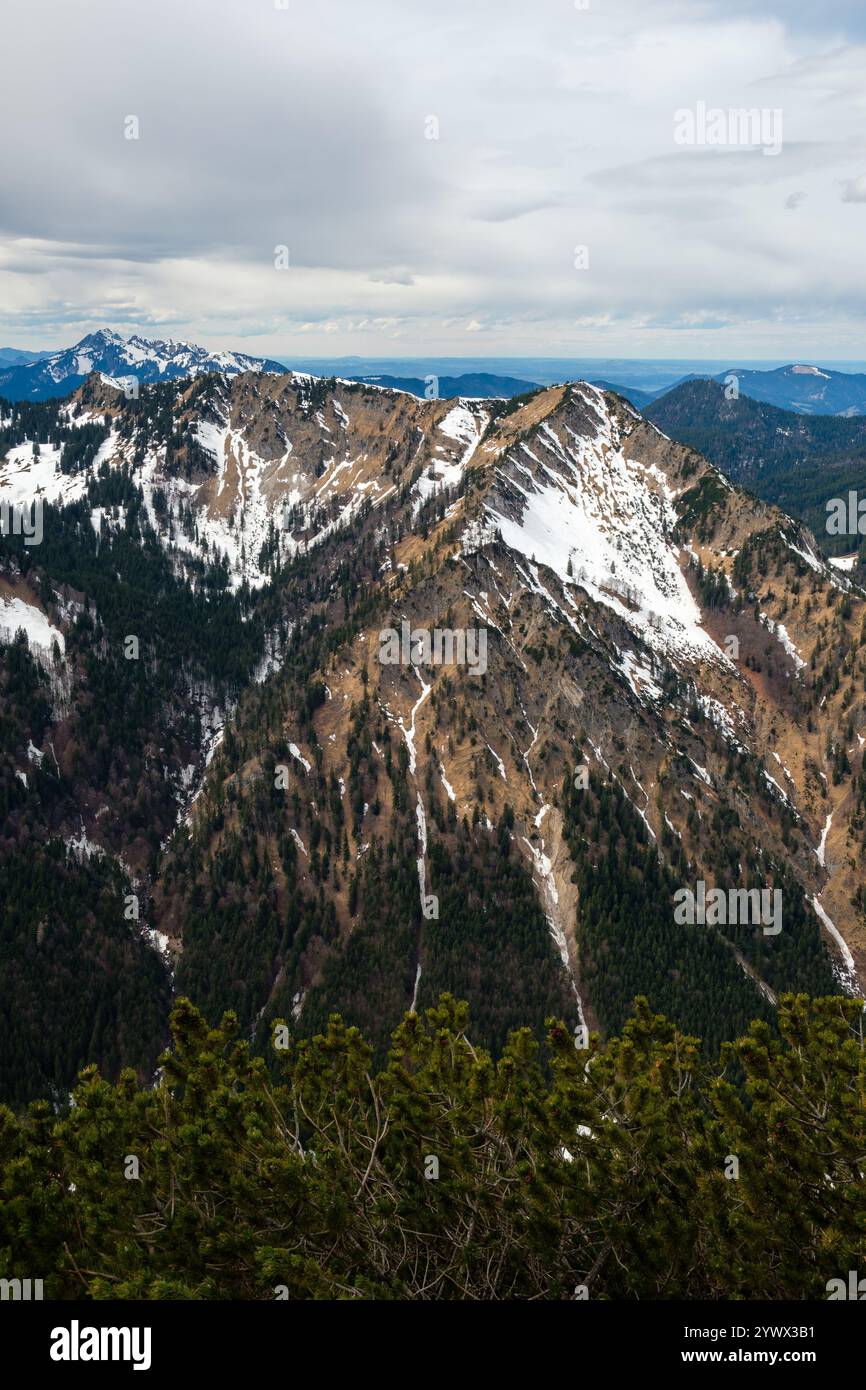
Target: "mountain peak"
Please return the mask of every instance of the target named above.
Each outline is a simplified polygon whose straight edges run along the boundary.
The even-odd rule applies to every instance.
[[[107,327],[103,327],[84,336],[70,351],[86,346],[95,346],[109,343],[122,345],[125,341],[121,335]]]
[[[861,591],[823,562],[809,533],[778,509],[735,488],[693,449],[666,437],[617,396],[581,382],[551,386],[519,401],[430,400],[342,380],[242,370],[236,367],[173,386],[143,407],[93,374],[66,405],[4,408],[8,452],[0,471],[0,497],[29,497],[36,478],[62,541],[32,559],[38,589],[13,554],[3,573],[0,627],[23,632],[57,691],[54,717],[6,693],[14,755],[5,765],[11,823],[93,857],[92,846],[153,886],[130,994],[148,997],[153,942],[176,961],[177,988],[211,1011],[232,1006],[250,1037],[281,1017],[306,1037],[336,1012],[383,1035],[409,1007],[421,1013],[447,985],[484,1011],[480,1041],[504,1042],[512,1025],[552,1013],[613,1027],[643,992],[692,1033],[726,1037],[784,990],[825,994],[857,985],[853,952],[866,938],[855,896],[861,875],[844,850],[849,825],[860,837],[858,804],[863,703],[835,678],[839,651],[859,653],[866,606]],[[675,885],[782,878],[785,865],[785,953],[769,955],[763,935],[680,932],[671,912]],[[178,366],[176,350],[145,341],[75,347],[78,362],[135,360],[159,382]],[[157,679],[142,682],[122,653],[131,612]],[[18,931],[33,998],[45,998],[43,954],[26,951],[42,916]],[[774,413],[698,381],[735,420]],[[143,1072],[153,1074],[165,1006],[156,1002]],[[68,1039],[82,1025],[76,999],[56,1029],[65,1057]],[[185,348],[187,379],[212,356]],[[808,900],[822,901],[833,957]],[[76,622],[83,603],[99,614],[100,629]],[[148,748],[159,749],[161,767],[142,779]],[[118,576],[131,601],[112,602]]]
[[[212,352],[202,346],[172,339],[148,339],[136,333],[127,338],[106,326],[86,335],[70,348],[58,351],[43,361],[13,364],[0,372],[0,395],[11,400],[29,399],[34,400],[66,395],[73,391],[94,371],[111,378],[134,376],[142,383],[181,379],[209,372],[220,372],[230,376],[249,371],[285,372],[279,362],[230,351]]]

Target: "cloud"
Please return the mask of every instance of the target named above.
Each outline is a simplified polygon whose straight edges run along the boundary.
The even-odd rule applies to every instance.
[[[843,202],[850,203],[862,203],[866,202],[866,175],[862,175],[857,178],[844,181],[843,185],[843,189],[841,197]]]
[[[845,354],[859,334],[861,229],[838,203],[863,200],[865,59],[863,15],[855,4],[768,0],[621,0],[578,10],[562,0],[537,0],[529,24],[523,0],[439,0],[435,7],[407,6],[404,0],[329,0],[327,5],[158,0],[89,0],[85,7],[54,0],[5,0],[5,76],[0,88],[0,342],[53,347],[104,323],[285,356],[293,350],[374,354],[400,341],[407,355],[466,350],[466,332],[481,332],[489,353],[682,353],[686,339],[696,356]],[[767,107],[784,113],[784,148],[773,160],[756,151],[676,148],[673,113],[700,102],[724,108]],[[290,270],[274,270],[274,247],[290,247]],[[589,247],[589,270],[575,269],[576,245]],[[138,140],[124,138],[129,115],[139,118]],[[430,114],[438,119],[438,139],[428,139]]]
[[[392,285],[400,285],[409,286],[415,284],[415,277],[407,270],[395,269],[384,271],[378,274],[373,274],[369,277],[371,282],[375,284]]]
[[[477,207],[473,215],[480,221],[501,223],[515,220],[548,209],[557,205],[557,200],[551,198],[531,197],[501,196],[497,199],[495,195]]]

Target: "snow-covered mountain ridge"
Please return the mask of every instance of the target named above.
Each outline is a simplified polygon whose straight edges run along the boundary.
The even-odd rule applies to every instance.
[[[404,843],[410,816],[415,904],[422,916],[443,890],[437,844],[455,820],[477,838],[503,822],[532,879],[557,953],[587,1019],[595,1009],[580,947],[580,906],[562,786],[578,761],[615,790],[644,828],[651,851],[683,875],[775,880],[789,872],[815,952],[830,950],[838,980],[850,989],[863,970],[866,933],[856,901],[864,733],[863,594],[822,559],[808,530],[733,486],[695,451],[673,442],[616,396],[580,382],[540,390],[525,402],[431,401],[372,385],[253,371],[144,385],[136,400],[96,373],[53,412],[35,455],[24,415],[11,406],[0,427],[9,444],[0,462],[0,500],[68,502],[109,563],[115,542],[155,536],[178,581],[206,595],[213,565],[221,568],[242,613],[268,622],[267,658],[218,718],[195,684],[201,738],[184,730],[165,766],[166,798],[175,801],[153,877],[154,920],[176,962],[191,948],[190,874],[209,876],[257,822],[255,860],[273,865],[279,910],[291,913],[298,891],[312,895],[331,935],[273,963],[272,990],[288,989],[298,1019],[356,926],[351,885],[376,845]],[[381,632],[414,629],[485,633],[485,668],[381,661]],[[8,569],[7,606],[32,605],[32,640],[48,624],[65,637],[84,599],[38,578],[35,572]],[[767,1001],[785,974],[730,944],[737,971]],[[114,826],[91,795],[67,831],[99,844]],[[430,929],[425,927],[404,966],[409,988],[429,989]],[[261,797],[279,766],[288,794],[274,818]],[[140,832],[126,857],[140,875],[148,864]],[[36,751],[48,756],[64,739],[32,735]],[[293,856],[291,892],[275,868]],[[16,769],[30,776],[26,741]],[[125,505],[110,501],[123,478]]]
[[[133,379],[138,384],[192,377],[205,372],[238,373],[248,371],[284,371],[278,362],[237,352],[211,352],[200,346],[181,341],[147,339],[136,333],[127,338],[109,329],[101,329],[87,335],[74,345],[38,361],[12,366],[0,371],[0,396],[10,400],[28,399],[35,400],[65,395],[75,389],[94,371],[112,379]]]

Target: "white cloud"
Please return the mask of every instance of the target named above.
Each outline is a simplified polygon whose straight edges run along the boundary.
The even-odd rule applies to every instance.
[[[275,354],[400,351],[410,354],[466,352],[466,334],[481,332],[487,353],[830,356],[860,355],[862,227],[856,203],[864,201],[866,50],[855,5],[712,0],[599,0],[582,12],[561,0],[445,0],[428,7],[392,0],[295,0],[287,10],[235,0],[179,5],[172,0],[89,0],[87,6],[5,0],[6,61],[0,93],[0,342],[36,347],[60,344],[105,323]],[[772,160],[755,151],[676,147],[673,112],[700,102],[724,108],[770,107],[784,112],[784,149]],[[274,270],[274,247],[290,247],[291,270]],[[589,247],[589,270],[574,269],[577,244]],[[124,140],[124,119],[139,118],[140,139]],[[436,115],[439,139],[427,139],[429,115]]]

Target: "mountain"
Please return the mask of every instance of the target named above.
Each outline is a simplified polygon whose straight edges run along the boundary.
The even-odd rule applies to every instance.
[[[173,380],[215,371],[233,374],[248,371],[285,371],[279,363],[231,352],[210,353],[202,347],[172,340],[150,340],[134,335],[127,339],[109,329],[102,329],[84,337],[73,347],[56,352],[38,361],[10,366],[0,372],[0,396],[10,400],[40,400],[66,395],[80,386],[93,371],[114,378],[135,377],[139,383]]]
[[[615,1035],[640,994],[715,1053],[757,1017],[772,1025],[780,991],[822,995],[858,989],[866,964],[862,869],[866,814],[863,590],[823,561],[807,528],[731,483],[693,448],[674,442],[620,398],[578,381],[509,401],[445,401],[330,379],[245,372],[144,385],[136,400],[94,374],[67,399],[4,405],[0,427],[0,502],[44,504],[38,545],[9,525],[0,542],[0,888],[5,906],[0,971],[0,1095],[18,1102],[38,1094],[61,1100],[83,1061],[153,1075],[174,994],[187,994],[211,1021],[231,1008],[255,1050],[268,1057],[275,1020],[298,1039],[320,1032],[333,1010],[364,1030],[380,1061],[401,1015],[450,993],[469,1002],[474,1040],[500,1054],[511,1029],[555,1016]],[[703,884],[784,903],[780,917],[690,927],[673,915],[677,894]]]
[[[736,377],[740,393],[783,409],[805,414],[858,416],[866,414],[866,374],[822,369],[811,365],[794,364],[771,370],[758,370],[733,367],[716,375],[713,380],[723,383],[732,376]]]
[[[385,375],[395,379],[410,378],[424,382],[431,373],[441,377],[483,374],[548,385],[579,379],[593,382],[604,381],[635,387],[653,394],[670,388],[688,372],[697,367],[705,377],[726,367],[726,360],[705,361],[607,358],[510,357],[488,356],[477,352],[469,357],[439,357],[432,353],[422,358],[402,356],[382,357],[343,356],[339,357],[305,357],[294,355],[280,358],[286,370],[309,373],[315,376],[354,380],[378,380]]]
[[[592,384],[600,389],[620,395],[637,409],[642,411],[661,393],[630,386],[623,386],[604,380],[594,380]]]
[[[8,348],[0,348],[0,367],[14,367],[42,360],[53,355],[51,351],[30,351]]]
[[[723,385],[730,385],[735,377],[738,394],[799,414],[857,416],[866,414],[866,374],[820,368],[801,364],[792,364],[773,369],[731,367],[717,373],[687,372],[661,389],[642,391],[643,402],[634,398],[634,393],[614,386],[609,389],[618,390],[642,410],[654,400],[660,399],[685,384],[697,381],[711,381]]]
[[[442,399],[465,398],[509,398],[541,389],[538,383],[484,372],[458,374],[454,376],[429,376],[423,379],[409,376],[403,377],[384,375],[348,376],[348,380],[356,380],[362,383],[378,385],[384,388],[406,391],[420,397],[435,395]]]
[[[805,521],[820,539],[823,549],[839,555],[856,549],[861,538],[828,534],[828,500],[848,497],[849,490],[862,490],[866,484],[866,418],[799,414],[756,401],[743,394],[730,399],[722,385],[708,380],[694,379],[677,386],[644,409],[644,416],[672,437],[698,450],[728,477]]]

